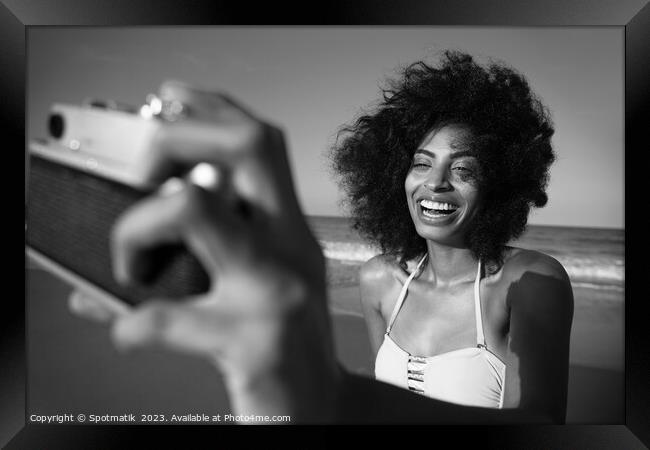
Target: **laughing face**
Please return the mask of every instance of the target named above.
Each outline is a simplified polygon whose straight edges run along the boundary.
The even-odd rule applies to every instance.
[[[477,179],[479,168],[477,160],[468,146],[464,142],[470,133],[468,129],[460,125],[448,125],[432,131],[423,140],[414,154],[411,166],[405,181],[405,188],[409,209],[418,234],[424,238],[445,245],[456,247],[465,247],[465,237],[468,227],[478,210],[480,202],[480,198]]]

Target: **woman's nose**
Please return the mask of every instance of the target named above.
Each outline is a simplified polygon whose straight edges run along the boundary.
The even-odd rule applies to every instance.
[[[451,184],[449,183],[448,174],[446,170],[439,169],[437,170],[432,170],[430,175],[426,181],[425,186],[429,189],[434,192],[442,192],[447,191],[451,189]]]

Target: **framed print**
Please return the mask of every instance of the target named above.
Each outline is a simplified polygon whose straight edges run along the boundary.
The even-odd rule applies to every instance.
[[[319,8],[319,14],[296,10],[276,5],[256,9],[199,2],[184,8],[182,2],[116,2],[109,8],[101,2],[66,1],[56,6],[42,2],[4,1],[0,8],[2,43],[2,119],[12,152],[24,145],[26,230],[29,226],[29,161],[27,148],[52,131],[50,105],[61,103],[79,105],[91,99],[139,106],[164,81],[171,78],[226,91],[262,115],[285,126],[298,200],[328,259],[329,306],[338,358],[347,371],[372,377],[373,361],[358,300],[358,266],[378,251],[352,232],[341,203],[342,195],[328,169],[328,156],[338,130],[379,99],[382,89],[401,67],[418,60],[434,61],[447,49],[465,51],[481,62],[502,61],[523,73],[550,111],[555,127],[553,141],[557,157],[548,184],[549,204],[530,215],[527,230],[517,245],[542,250],[562,262],[572,281],[575,307],[572,328],[566,426],[469,426],[461,439],[457,426],[429,425],[437,436],[498,448],[641,448],[650,445],[647,332],[642,320],[648,316],[643,284],[649,225],[644,213],[641,158],[647,147],[643,115],[649,104],[650,7],[645,1],[541,3],[531,2],[381,2],[332,2]],[[231,414],[226,391],[212,367],[202,361],[157,350],[123,355],[111,346],[108,327],[75,316],[69,310],[70,285],[43,268],[48,263],[25,255],[25,303],[10,301],[3,333],[2,407],[4,411],[0,442],[8,448],[29,448],[45,440],[63,448],[86,447],[99,440],[112,449],[141,433],[170,442],[172,431],[153,418],[179,416],[190,432],[207,438],[220,431],[201,418]],[[108,417],[136,416],[135,424],[111,423]],[[174,435],[187,429],[174,426]]]

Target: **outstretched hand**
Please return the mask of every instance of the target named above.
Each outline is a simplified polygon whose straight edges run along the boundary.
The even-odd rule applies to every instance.
[[[186,107],[187,117],[176,122],[165,123],[156,135],[142,170],[148,180],[163,185],[171,177],[181,177],[198,164],[205,162],[216,169],[217,180],[206,188],[190,182],[177,183],[175,190],[163,189],[130,207],[116,222],[111,239],[114,277],[123,284],[139,282],[155,248],[163,244],[182,243],[199,259],[212,281],[208,293],[180,300],[160,298],[151,299],[124,316],[112,317],[79,292],[70,299],[71,310],[99,319],[112,318],[112,336],[116,345],[126,349],[154,345],[159,345],[208,358],[223,373],[233,409],[239,413],[286,414],[299,421],[331,420],[338,374],[326,304],[325,264],[321,250],[305,221],[296,199],[282,132],[224,95],[195,88],[179,82],[165,82],[158,95],[165,101],[178,101]]]

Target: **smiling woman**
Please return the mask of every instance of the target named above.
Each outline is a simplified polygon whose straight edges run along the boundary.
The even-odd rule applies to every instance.
[[[477,212],[480,199],[480,192],[477,185],[476,175],[479,171],[476,167],[475,158],[468,150],[456,152],[458,138],[471,132],[459,126],[446,126],[432,131],[424,140],[422,146],[415,153],[411,169],[406,178],[405,187],[409,209],[411,216],[419,235],[427,239],[453,246],[464,246],[464,236]]]
[[[569,341],[573,310],[573,296],[569,278],[559,262],[547,255],[506,245],[523,233],[531,207],[545,206],[548,170],[555,157],[550,143],[554,130],[548,113],[519,73],[503,64],[478,65],[470,55],[447,51],[438,67],[419,62],[405,68],[400,79],[392,81],[378,108],[342,130],[342,137],[333,150],[333,164],[348,195],[354,227],[384,252],[366,262],[361,269],[361,297],[372,346],[376,353],[375,374],[378,379],[430,397],[463,405],[524,410],[557,422],[565,421],[567,392]]]

